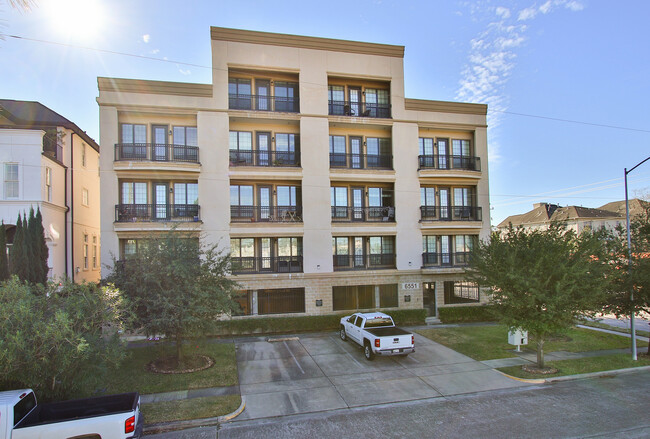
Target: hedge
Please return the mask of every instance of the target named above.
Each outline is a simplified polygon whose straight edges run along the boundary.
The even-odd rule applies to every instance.
[[[480,306],[471,306],[449,307],[444,307],[438,308],[438,317],[442,323],[453,323],[476,322],[489,322],[497,320],[492,311],[493,306],[487,305]]]
[[[341,314],[310,316],[275,317],[239,318],[218,322],[215,335],[236,335],[259,334],[270,334],[325,331],[338,329],[341,317],[353,313],[351,312]],[[427,312],[423,309],[411,309],[409,310],[390,310],[385,312],[393,317],[396,325],[406,326],[423,324]]]

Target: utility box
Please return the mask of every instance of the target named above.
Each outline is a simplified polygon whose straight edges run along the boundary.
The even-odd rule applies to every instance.
[[[509,344],[517,346],[517,352],[520,352],[520,345],[528,345],[528,335],[527,331],[525,331],[519,328],[515,328],[510,330],[508,334],[508,342]]]

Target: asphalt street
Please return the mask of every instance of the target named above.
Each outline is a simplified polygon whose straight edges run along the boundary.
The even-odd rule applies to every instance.
[[[214,427],[147,436],[151,439],[228,438],[357,438],[377,437],[414,438],[618,438],[634,439],[650,437],[650,420],[647,415],[650,408],[650,370],[608,377],[574,380],[521,388],[514,388],[396,403],[377,406],[340,409],[324,412],[260,419],[225,422],[219,429]]]

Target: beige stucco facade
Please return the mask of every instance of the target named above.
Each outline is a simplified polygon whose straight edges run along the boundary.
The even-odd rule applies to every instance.
[[[121,258],[149,233],[174,227],[200,232],[203,238],[233,252],[233,276],[245,291],[241,299],[247,314],[283,313],[282,305],[273,304],[275,291],[292,302],[286,312],[320,314],[360,308],[429,308],[433,315],[437,306],[486,301],[483,296],[454,297],[454,282],[462,281],[467,249],[456,251],[458,243],[486,237],[490,231],[489,216],[486,120],[486,105],[417,100],[404,98],[403,47],[227,29],[212,28],[213,84],[188,84],[99,77],[101,180],[102,259]],[[196,133],[196,145],[185,142],[183,146],[199,152],[188,161],[175,160],[172,153],[155,161],[156,135],[170,152],[180,144],[176,133],[190,130]],[[198,215],[186,215],[188,207],[177,202],[179,182],[198,186]],[[164,201],[179,215],[151,207],[146,214],[141,208]],[[295,155],[280,147],[280,139],[295,139]],[[135,143],[132,133],[140,133],[141,149],[129,160]],[[426,186],[431,197],[422,209],[421,192]],[[281,202],[280,193],[296,193],[297,199]],[[332,206],[333,193],[338,193],[344,204]],[[431,150],[423,150],[421,138],[431,139]],[[143,191],[139,204],[129,193]],[[460,285],[456,291],[472,290],[468,285]],[[344,152],[331,149],[337,141]]]

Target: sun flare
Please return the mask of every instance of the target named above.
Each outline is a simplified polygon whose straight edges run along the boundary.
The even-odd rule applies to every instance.
[[[58,34],[65,36],[69,39],[73,39],[77,41],[93,41],[104,29],[106,11],[99,0],[43,0],[42,6],[54,31]]]

